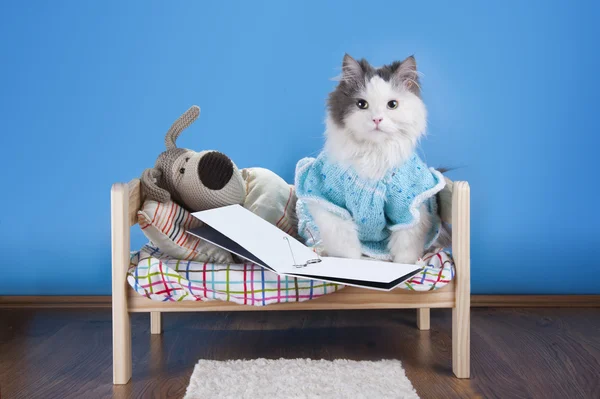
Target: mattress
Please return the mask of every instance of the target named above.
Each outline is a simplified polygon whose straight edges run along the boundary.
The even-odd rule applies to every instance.
[[[251,306],[265,306],[276,303],[301,302],[332,294],[345,286],[328,282],[281,276],[251,263],[222,264],[180,260],[169,257],[152,244],[148,244],[131,254],[127,280],[134,290],[141,295],[155,301],[198,301],[215,300],[228,301]],[[455,272],[454,263],[451,256],[448,252],[440,250],[426,255],[419,263],[424,267],[420,272],[396,288],[414,291],[429,291],[442,288],[454,278]]]

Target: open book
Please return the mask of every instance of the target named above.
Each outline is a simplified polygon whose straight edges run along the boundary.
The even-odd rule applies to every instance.
[[[191,214],[203,222],[202,226],[187,231],[191,234],[229,251],[243,258],[278,274],[308,279],[318,280],[373,289],[389,291],[421,270],[421,266],[372,260],[339,258],[333,257],[320,257],[312,250],[294,238],[240,205],[233,205]]]

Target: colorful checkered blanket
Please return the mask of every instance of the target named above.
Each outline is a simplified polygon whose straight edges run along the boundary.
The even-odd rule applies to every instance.
[[[180,260],[169,257],[152,245],[146,245],[139,251],[132,253],[127,280],[136,292],[150,299],[160,301],[188,301],[217,300],[230,301],[240,304],[255,306],[266,306],[274,303],[301,302],[336,292],[344,287],[340,284],[282,276],[250,263],[238,264],[219,264]],[[454,265],[449,253],[442,251],[426,255],[422,261],[424,270],[402,284],[400,288],[417,291],[426,291],[438,289],[446,285],[454,276]]]

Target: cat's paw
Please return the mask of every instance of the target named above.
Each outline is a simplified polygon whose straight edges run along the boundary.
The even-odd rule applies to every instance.
[[[421,251],[411,250],[412,249],[407,250],[406,250],[393,254],[392,253],[394,263],[407,264],[416,264],[419,259],[420,259],[421,255]]]
[[[329,256],[356,259],[360,258],[362,254],[362,247],[353,225],[338,220],[332,219],[330,221],[329,228],[321,228],[323,244],[325,251]]]
[[[362,255],[362,251],[360,243],[350,243],[337,240],[333,240],[328,243],[324,241],[325,250],[328,255],[329,256],[354,259],[360,259]]]
[[[318,206],[311,206],[310,210],[315,223],[320,231],[323,249],[328,256],[358,259],[362,256],[362,247],[357,234],[356,227],[351,220],[344,220]]]

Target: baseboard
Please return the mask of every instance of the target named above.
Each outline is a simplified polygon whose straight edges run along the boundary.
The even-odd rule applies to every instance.
[[[512,307],[516,308],[531,307],[600,307],[600,295],[471,295],[471,307]],[[111,308],[111,296],[0,296],[0,308]]]
[[[471,295],[471,301],[472,307],[562,307],[600,307],[600,295]]]
[[[0,308],[110,308],[112,303],[111,296],[106,295],[100,296],[0,296]]]

